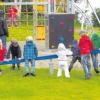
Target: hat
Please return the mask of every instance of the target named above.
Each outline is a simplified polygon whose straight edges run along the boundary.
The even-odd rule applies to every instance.
[[[73,40],[72,42],[72,46],[75,47],[79,46],[78,45],[78,41],[77,40]]]
[[[11,42],[12,46],[17,47],[18,45],[18,43],[16,39],[15,39],[11,40]]]
[[[61,43],[64,43],[65,41],[63,36],[60,36],[58,40],[60,44]]]
[[[95,31],[93,34],[97,34]]]
[[[82,34],[84,34],[87,32],[85,30],[81,30],[80,32],[80,36]]]
[[[73,40],[72,43],[73,44],[77,44],[78,43],[77,40]]]
[[[65,50],[66,48],[64,44],[63,43],[59,43],[58,48],[60,50]]]
[[[26,39],[26,41],[33,41],[33,40],[32,36],[28,36]]]

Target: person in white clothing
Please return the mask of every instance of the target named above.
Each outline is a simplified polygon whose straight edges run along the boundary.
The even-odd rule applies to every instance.
[[[68,69],[69,65],[69,61],[67,60],[69,60],[69,56],[72,55],[72,51],[68,49],[66,49],[65,45],[63,43],[59,43],[58,48],[57,57],[58,55],[58,63],[59,65],[58,70],[57,77],[61,77],[62,75],[62,70],[64,70],[65,74],[66,79],[67,78],[70,78],[69,69],[68,71],[69,67]]]

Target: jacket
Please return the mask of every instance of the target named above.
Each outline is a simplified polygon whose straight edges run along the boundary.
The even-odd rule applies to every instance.
[[[81,55],[90,54],[93,49],[93,44],[90,38],[86,35],[82,35],[79,41],[79,46]]]
[[[16,18],[17,14],[18,11],[16,7],[12,7],[8,9],[8,17],[12,18]]]
[[[32,60],[36,58],[38,54],[38,51],[35,44],[34,45],[33,41],[27,41],[25,45],[24,46],[23,56],[25,60],[30,60],[28,59]]]
[[[0,36],[5,36],[3,35],[8,36],[9,36],[8,29],[6,24],[3,18],[1,16],[0,18]]]
[[[93,33],[92,37],[91,38],[92,41],[94,46],[94,49],[96,49],[100,48],[100,38],[97,33]]]
[[[13,57],[17,56],[15,57],[20,58],[21,58],[21,50],[19,45],[18,42],[11,42],[11,43],[8,50],[7,54],[7,58],[10,58],[10,55]]]
[[[72,55],[72,51],[68,49],[66,49],[63,43],[59,43],[58,48],[57,57],[58,55],[58,60],[60,61],[64,61],[68,60],[68,57],[66,57]]]
[[[4,48],[3,47],[1,51],[0,49],[0,62],[4,60],[6,53],[6,49]]]
[[[78,43],[75,39],[72,43],[71,51],[73,52],[73,57],[81,56],[80,55],[80,50],[78,44]]]

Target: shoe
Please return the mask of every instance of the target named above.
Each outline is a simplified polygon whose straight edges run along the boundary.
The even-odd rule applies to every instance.
[[[33,73],[30,73],[31,76],[37,76]]]
[[[98,69],[94,69],[97,74],[99,73],[99,70]]]
[[[88,76],[84,78],[87,80],[91,78],[92,77]]]
[[[10,69],[15,70],[15,66],[11,66],[13,67]]]
[[[0,75],[2,75],[2,70],[0,68]]]
[[[100,71],[96,71],[97,75],[99,72]]]
[[[29,76],[29,73],[26,73],[24,76],[24,77]]]
[[[1,68],[0,71],[1,72],[2,72]]]
[[[18,70],[20,70],[20,67],[18,67]]]
[[[90,74],[89,72],[88,77],[91,78],[92,76],[91,72]]]
[[[86,75],[85,79],[90,79],[92,76],[92,74],[90,73],[87,75]]]

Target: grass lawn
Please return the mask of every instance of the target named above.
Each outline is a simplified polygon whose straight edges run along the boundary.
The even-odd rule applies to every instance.
[[[49,69],[36,69],[36,77],[28,76],[30,77],[23,77],[24,71],[23,69],[20,71],[17,70],[13,71],[12,72],[9,66],[2,66],[1,68],[3,69],[3,73],[0,77],[0,100],[99,100],[100,96],[100,75],[96,75],[93,71],[93,74],[92,79],[88,80],[86,80],[84,79],[84,75],[83,71],[80,71],[72,70],[71,74],[71,78],[70,79],[66,79],[63,74],[63,77],[59,78],[56,77],[57,70],[56,69],[53,76],[50,76],[49,73]]]
[[[31,36],[29,35],[33,36],[34,34],[33,35],[33,30],[32,25],[28,26],[22,25],[24,26],[17,27],[13,27],[9,28],[9,37],[6,39],[9,41],[13,38],[18,40],[21,41],[25,41],[27,36]]]

